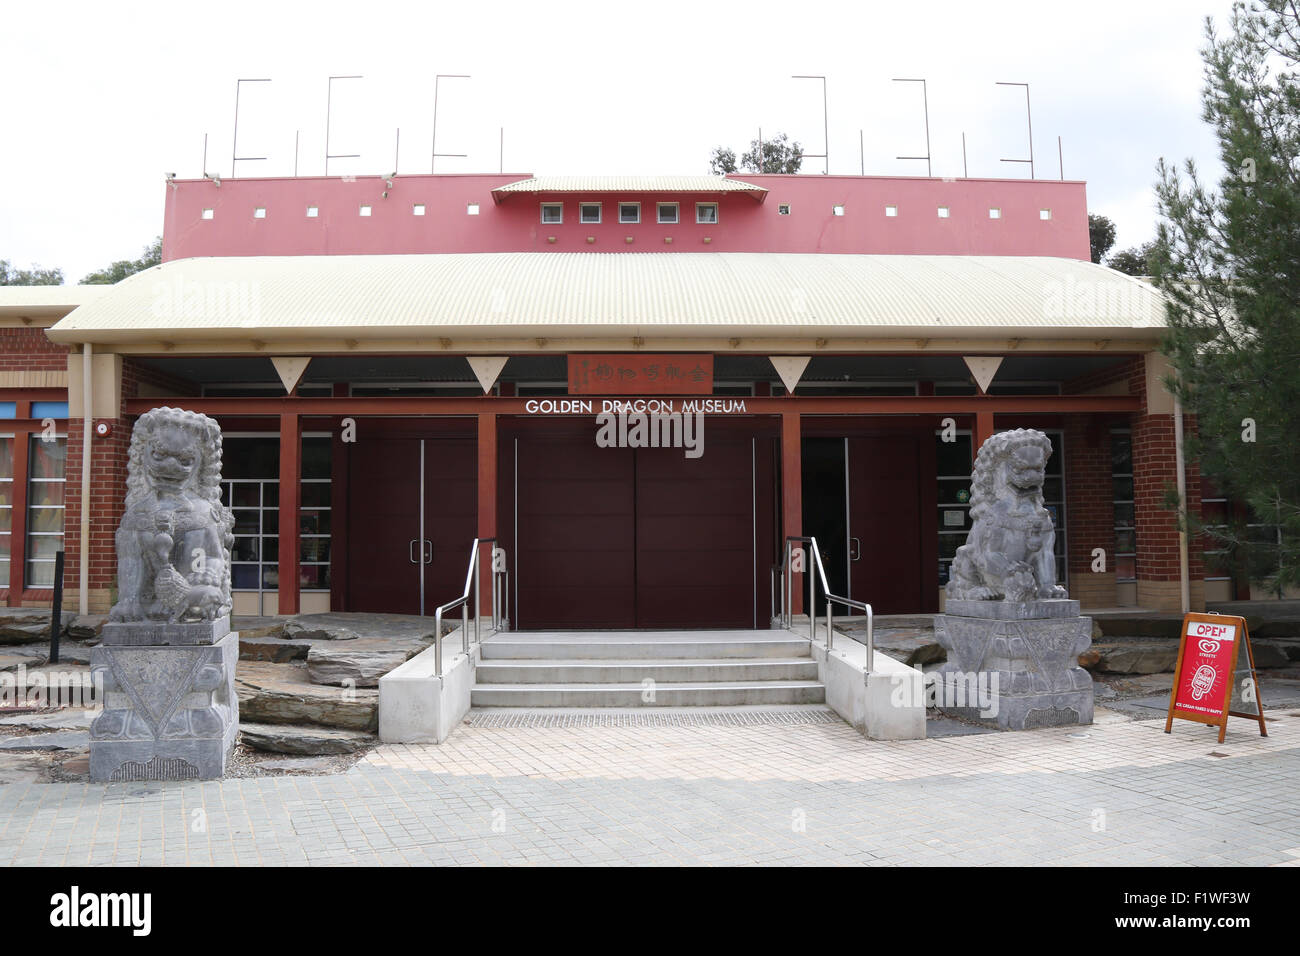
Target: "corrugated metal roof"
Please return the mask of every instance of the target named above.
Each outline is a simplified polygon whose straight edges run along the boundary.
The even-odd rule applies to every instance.
[[[1163,299],[1150,285],[1093,263],[1046,257],[929,256],[747,253],[556,253],[537,253],[206,258],[171,261],[132,276],[67,316],[51,329],[50,338],[63,342],[237,337],[288,339],[302,334],[375,337],[472,331],[479,336],[531,335],[733,334],[811,333],[822,335],[1022,333],[1030,331],[1060,335],[1160,329],[1164,326]]]
[[[516,193],[569,193],[573,192],[596,193],[665,193],[676,192],[715,193],[722,192],[764,194],[768,191],[763,187],[723,177],[704,175],[683,175],[679,176],[621,176],[610,177],[594,176],[551,176],[535,177],[497,187],[492,190],[494,195]]]
[[[0,316],[45,316],[66,315],[78,306],[85,304],[105,295],[112,287],[104,285],[60,285],[56,286],[0,286]]]

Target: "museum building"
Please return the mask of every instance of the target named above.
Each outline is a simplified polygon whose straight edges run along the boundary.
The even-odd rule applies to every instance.
[[[213,415],[224,429],[223,493],[236,518],[232,573],[236,614],[283,614],[330,610],[424,614],[461,593],[473,538],[494,538],[509,565],[511,626],[516,628],[768,627],[774,602],[772,569],[788,536],[816,536],[832,589],[886,613],[938,612],[953,553],[966,538],[972,453],[994,431],[1034,426],[1054,445],[1043,493],[1056,524],[1057,576],[1086,607],[1180,608],[1249,595],[1242,584],[1206,571],[1194,543],[1184,561],[1174,517],[1162,504],[1179,464],[1173,400],[1161,385],[1163,302],[1150,284],[1091,263],[1084,182],[795,175],[619,177],[427,176],[167,180],[162,264],[111,286],[0,289],[0,598],[9,606],[49,606],[56,551],[66,552],[65,607],[104,613],[115,598],[114,532],[122,512],[130,426],[141,413],[163,404]],[[1187,465],[1188,499],[1202,503],[1201,482]],[[1226,504],[1204,497],[1206,515]]]

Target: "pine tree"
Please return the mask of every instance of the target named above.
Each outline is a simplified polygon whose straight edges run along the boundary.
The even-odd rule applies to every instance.
[[[1163,347],[1177,373],[1167,383],[1197,422],[1188,450],[1223,494],[1248,506],[1256,521],[1270,526],[1250,533],[1243,527],[1209,529],[1220,540],[1209,544],[1237,554],[1253,579],[1277,593],[1300,584],[1300,77],[1300,8],[1294,0],[1257,0],[1233,5],[1229,35],[1221,38],[1207,19],[1203,118],[1214,127],[1225,172],[1216,190],[1207,187],[1191,160],[1181,170],[1160,160],[1157,196],[1161,220],[1150,262],[1155,281],[1168,298],[1168,334]]]

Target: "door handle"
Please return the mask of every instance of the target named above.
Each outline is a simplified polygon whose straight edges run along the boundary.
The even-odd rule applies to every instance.
[[[426,564],[431,564],[433,560],[433,542],[429,539],[423,539],[422,549],[423,563]]]
[[[415,555],[415,547],[418,539],[412,539],[408,545],[408,556],[411,564],[420,564]]]
[[[855,537],[850,537],[850,559],[853,561],[857,561],[861,559],[861,543],[859,538]]]

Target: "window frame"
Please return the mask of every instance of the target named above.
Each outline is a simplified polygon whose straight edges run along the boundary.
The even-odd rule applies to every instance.
[[[720,204],[715,201],[711,202],[695,202],[696,224],[709,225],[717,225],[720,221]],[[713,218],[710,220],[701,219],[701,210],[705,208],[713,208]]]

